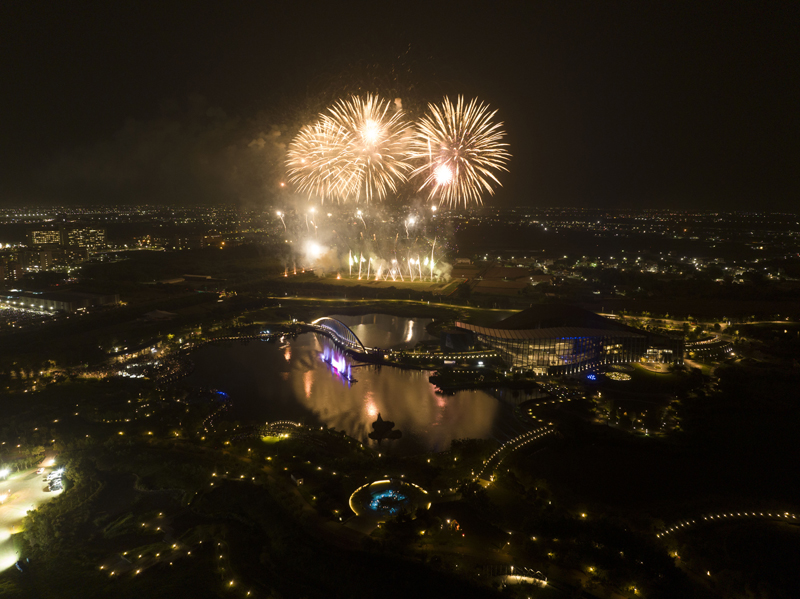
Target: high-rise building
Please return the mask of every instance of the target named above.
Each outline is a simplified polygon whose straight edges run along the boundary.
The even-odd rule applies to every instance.
[[[24,274],[24,270],[21,263],[15,260],[13,256],[5,255],[0,255],[0,286],[4,283],[9,284],[21,278]]]
[[[62,242],[62,235],[60,229],[36,229],[28,231],[28,239],[29,245],[33,247],[42,246],[59,246]]]
[[[10,251],[0,252],[0,286],[15,281],[17,277],[15,257],[15,254]]]
[[[73,228],[64,228],[62,231],[61,244],[67,247],[75,247],[84,248],[90,251],[96,251],[106,248],[106,232],[104,228],[88,227],[75,227]]]
[[[25,269],[30,270],[49,270],[53,265],[56,258],[53,251],[49,250],[42,250],[39,249],[20,252],[19,259]],[[59,253],[57,249],[55,253]]]
[[[106,233],[105,228],[63,225],[57,229],[33,229],[28,231],[28,245],[34,249],[62,247],[67,248],[82,248],[90,252],[106,248]]]

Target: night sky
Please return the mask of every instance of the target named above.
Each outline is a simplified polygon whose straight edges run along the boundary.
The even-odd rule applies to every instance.
[[[361,91],[400,97],[411,114],[447,94],[476,95],[500,112],[513,156],[503,189],[489,202],[500,205],[726,209],[796,211],[800,186],[800,2],[457,2],[451,3],[373,2],[364,4],[331,2],[43,2],[27,1],[0,3],[0,205],[155,203],[193,204],[223,202],[254,206],[275,200],[282,149],[301,124],[342,94]]]

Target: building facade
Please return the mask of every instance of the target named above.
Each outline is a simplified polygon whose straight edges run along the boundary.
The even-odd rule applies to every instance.
[[[455,327],[473,334],[478,344],[496,351],[509,367],[542,375],[572,374],[595,369],[606,365],[623,364],[642,361],[657,361],[682,362],[682,342],[629,327],[580,308],[560,305],[540,305],[520,312],[490,327],[457,322]]]
[[[29,245],[34,247],[41,246],[57,246],[61,244],[61,231],[58,229],[36,229],[28,232],[28,237]]]
[[[107,295],[73,292],[31,293],[26,292],[0,296],[0,305],[19,310],[52,313],[61,312],[70,313],[94,307],[116,305],[120,303],[119,295],[115,294],[105,294]]]
[[[101,250],[106,248],[106,229],[98,227],[74,225],[61,225],[57,228],[50,228],[32,229],[28,231],[28,246],[33,249],[50,249],[59,248],[80,249],[90,252]]]
[[[540,374],[570,374],[595,369],[603,365],[628,363],[641,360],[647,350],[647,336],[628,332],[619,331],[563,327],[549,329],[515,330],[485,328],[458,322],[455,326],[474,332],[479,343],[498,352],[506,364],[511,367]]]
[[[84,248],[89,251],[97,251],[106,248],[106,232],[104,228],[86,227],[78,228],[64,228],[62,238],[62,245],[66,247],[79,248]]]

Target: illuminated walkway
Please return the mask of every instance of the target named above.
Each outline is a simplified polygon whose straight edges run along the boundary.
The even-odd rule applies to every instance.
[[[786,512],[781,513],[777,512],[727,512],[725,513],[720,513],[704,515],[695,519],[682,521],[676,524],[662,532],[656,534],[657,538],[662,538],[668,535],[685,530],[696,525],[709,524],[714,522],[727,521],[735,519],[768,519],[792,523],[795,524],[799,523],[797,514]]]
[[[491,481],[492,474],[505,458],[515,451],[533,442],[546,435],[554,433],[554,429],[544,426],[537,429],[532,430],[511,439],[499,447],[488,459],[484,461],[481,469],[476,476],[476,480],[488,475]]]

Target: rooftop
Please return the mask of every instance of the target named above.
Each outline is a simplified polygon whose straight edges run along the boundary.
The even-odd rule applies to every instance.
[[[598,315],[588,310],[574,306],[559,304],[539,304],[512,315],[490,327],[483,327],[462,323],[456,323],[460,328],[467,329],[480,334],[509,339],[527,339],[557,337],[572,337],[603,336],[612,331],[618,336],[648,336],[645,332],[622,324]]]
[[[517,313],[495,324],[493,328],[509,330],[520,330],[565,327],[576,327],[609,330],[634,331],[636,330],[579,307],[561,304],[539,304]]]

